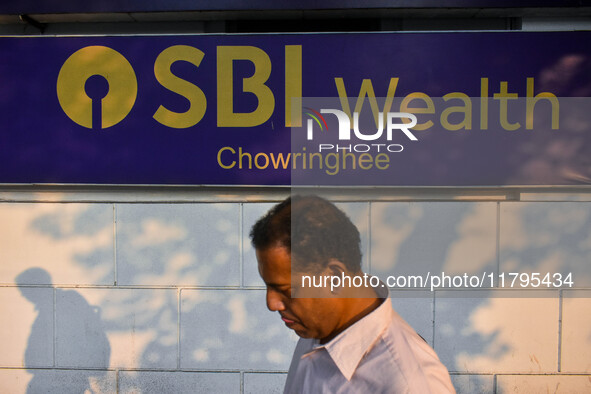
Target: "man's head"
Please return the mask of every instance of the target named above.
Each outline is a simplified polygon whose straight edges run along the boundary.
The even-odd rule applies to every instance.
[[[275,206],[252,227],[250,235],[255,249],[262,250],[270,247],[281,246],[291,252],[293,269],[302,272],[322,271],[332,259],[342,262],[349,271],[354,273],[359,271],[361,262],[360,237],[358,230],[348,217],[333,204],[326,200],[316,196],[293,196]]]
[[[297,283],[303,274],[321,276],[359,273],[361,257],[359,232],[346,215],[331,203],[319,197],[303,197],[298,196],[287,199],[274,207],[253,226],[250,235],[257,254],[259,272],[267,286],[267,305],[270,310],[280,312],[283,321],[301,337],[329,340],[344,327],[351,318],[350,302],[347,298],[329,297],[329,288],[314,289],[321,295],[315,298],[298,298],[296,293],[302,290]]]

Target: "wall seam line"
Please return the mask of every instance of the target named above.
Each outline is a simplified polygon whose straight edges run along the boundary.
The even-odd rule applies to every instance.
[[[500,202],[497,202],[496,211],[496,260],[497,278],[500,273],[500,252],[500,247],[501,225],[501,211]],[[497,287],[499,285],[497,280]]]
[[[558,305],[559,309],[558,324],[558,340],[557,359],[558,357],[557,364],[557,372],[561,374],[562,364],[561,366],[562,346],[562,327],[563,305],[563,301],[564,303],[563,296],[564,294],[562,288],[559,292],[559,296]]]
[[[244,210],[243,203],[240,203],[239,206],[239,276],[240,274],[239,283],[239,287],[242,289],[244,286],[244,232],[243,228],[244,224]]]
[[[433,291],[432,298],[432,346],[435,351],[435,336],[436,310],[436,297],[437,291]]]
[[[498,383],[497,374],[494,374],[493,377],[493,394],[497,394],[497,387]]]
[[[55,287],[53,287],[53,328],[52,326],[53,334],[53,361],[52,365],[54,369],[57,365],[57,295],[56,293],[57,291]]]
[[[113,204],[113,278],[114,286],[117,286],[118,282],[118,274],[117,263],[118,265],[117,256],[117,204]]]
[[[181,370],[181,306],[182,292],[182,288],[178,288],[177,291],[177,370]]]
[[[244,371],[240,371],[240,394],[244,394]]]

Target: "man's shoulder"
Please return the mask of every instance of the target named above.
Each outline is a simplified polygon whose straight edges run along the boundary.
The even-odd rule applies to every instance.
[[[411,392],[454,392],[447,369],[441,362],[433,348],[401,317],[393,310],[392,316],[386,328],[366,356],[366,361],[374,359],[383,364],[389,364],[392,371],[396,371],[397,378],[405,381],[408,386],[412,388]]]
[[[379,340],[383,345],[382,347],[376,346],[376,351],[390,352],[397,362],[410,359],[416,359],[418,363],[424,358],[430,359],[433,358],[439,362],[439,359],[432,347],[427,343],[425,339],[416,332],[396,311],[392,310],[391,317],[385,329],[380,336]]]

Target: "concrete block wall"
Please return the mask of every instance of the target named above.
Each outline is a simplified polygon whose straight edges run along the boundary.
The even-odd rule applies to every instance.
[[[0,393],[72,392],[133,393],[281,393],[296,337],[265,305],[265,290],[258,276],[255,257],[247,237],[251,224],[287,192],[254,193],[247,189],[224,194],[198,192],[188,196],[170,190],[164,193],[134,192],[127,195],[77,191],[64,193],[0,192],[0,374]],[[572,272],[576,289],[555,289],[535,297],[496,288],[420,290],[392,289],[392,301],[396,310],[437,350],[459,393],[591,392],[591,193],[506,193],[502,190],[483,197],[479,195],[407,193],[401,202],[394,191],[373,195],[345,195],[338,202],[362,231],[363,269],[379,276],[444,272],[450,274],[493,272]]]

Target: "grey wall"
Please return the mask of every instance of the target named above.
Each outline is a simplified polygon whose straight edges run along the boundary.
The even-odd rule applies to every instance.
[[[266,311],[263,286],[256,271],[256,261],[247,236],[251,224],[275,202],[287,195],[287,191],[253,192],[247,189],[223,193],[210,193],[197,189],[193,192],[155,191],[69,191],[64,192],[0,191],[0,348],[0,393],[40,392],[63,393],[66,387],[77,393],[90,386],[96,392],[201,392],[240,393],[281,392],[296,337],[284,326],[277,314]],[[500,289],[455,289],[421,290],[393,289],[393,306],[434,348],[451,373],[458,392],[536,392],[557,387],[567,393],[591,390],[591,317],[591,291],[588,264],[591,260],[591,193],[582,191],[578,193],[518,192],[500,189],[487,192],[459,190],[443,192],[421,190],[340,195],[339,204],[361,229],[365,271],[384,276],[416,273],[424,269],[451,274],[493,272],[572,272],[580,290],[554,290],[548,297],[525,297],[515,293],[499,296]]]

